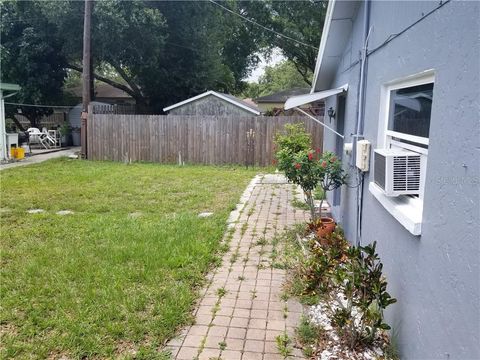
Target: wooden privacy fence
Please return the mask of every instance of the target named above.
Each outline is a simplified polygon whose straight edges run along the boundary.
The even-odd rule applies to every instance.
[[[91,114],[88,121],[87,144],[87,157],[93,160],[138,161],[173,163],[181,162],[199,164],[236,164],[266,166],[271,164],[274,157],[274,139],[277,132],[283,130],[284,124],[303,122],[307,130],[312,136],[314,148],[322,148],[323,127],[309,118],[301,116],[259,117],[194,116],[174,115],[130,115],[108,114]]]

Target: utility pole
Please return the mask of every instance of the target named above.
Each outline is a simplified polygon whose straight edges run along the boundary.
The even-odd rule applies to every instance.
[[[87,157],[87,132],[88,126],[87,122],[88,116],[88,109],[91,99],[91,93],[90,89],[91,79],[91,19],[93,4],[93,0],[85,0],[84,23],[83,50],[83,62],[82,85],[82,102],[81,125],[81,155],[85,160]]]

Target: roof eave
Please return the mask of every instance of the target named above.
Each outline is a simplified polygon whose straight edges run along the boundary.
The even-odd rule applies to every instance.
[[[324,25],[321,37],[321,40],[318,53],[314,74],[311,90],[311,93],[314,93],[317,87],[318,77],[321,69],[321,65],[323,58],[328,37],[334,8],[336,0],[329,0]]]
[[[347,42],[353,28],[353,22],[359,5],[359,1],[335,0],[330,0],[328,6],[325,21],[318,54],[311,91],[312,93],[328,89],[332,87],[332,83],[335,73],[340,61]]]

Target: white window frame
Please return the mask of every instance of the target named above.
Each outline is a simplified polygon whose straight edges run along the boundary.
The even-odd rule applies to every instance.
[[[394,131],[388,129],[390,114],[391,98],[391,92],[395,90],[431,83],[435,83],[435,75],[434,70],[428,70],[423,72],[389,82],[382,86],[381,91],[378,134],[377,140],[378,148],[401,148],[419,153],[424,158],[422,170],[423,180],[420,191],[420,195],[416,197],[405,195],[397,197],[387,197],[374,182],[369,183],[369,189],[372,194],[385,208],[394,217],[407,229],[414,235],[421,235],[421,227],[423,208],[423,196],[424,192],[426,167],[428,156],[428,149],[412,144],[407,144],[393,139],[393,137],[413,142],[424,145],[429,145],[429,139],[427,138],[402,133]]]

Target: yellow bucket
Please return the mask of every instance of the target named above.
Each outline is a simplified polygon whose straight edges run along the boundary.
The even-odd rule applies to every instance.
[[[11,149],[11,157],[16,159],[19,160],[24,159],[25,155],[25,151],[23,148],[13,147]]]
[[[15,155],[15,158],[19,160],[24,159],[25,155],[25,149],[24,149],[20,147],[16,148]]]

